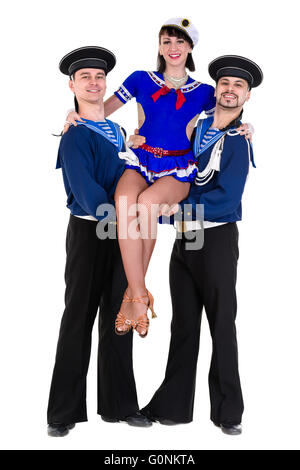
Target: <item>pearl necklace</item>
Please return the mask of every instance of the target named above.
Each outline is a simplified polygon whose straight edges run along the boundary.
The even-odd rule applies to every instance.
[[[177,79],[179,78],[172,77],[164,73],[164,78],[171,83],[177,88],[181,87],[182,86],[187,82],[188,76],[186,73],[184,77]]]

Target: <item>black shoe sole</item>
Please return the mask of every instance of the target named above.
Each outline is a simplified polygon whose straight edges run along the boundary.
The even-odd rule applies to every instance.
[[[122,422],[126,422],[128,425],[138,427],[151,427],[153,423],[150,421],[129,421],[125,420]]]
[[[152,422],[151,421],[141,420],[131,420],[123,419],[111,418],[104,416],[101,415],[101,419],[106,422],[111,423],[118,423],[122,422],[126,423],[131,426],[140,427],[148,427],[152,426]]]
[[[101,419],[106,422],[111,423],[117,423],[121,421],[119,419],[106,417],[101,415]]]
[[[69,434],[69,429],[67,429],[63,432],[59,432],[58,430],[52,429],[53,430],[48,430],[47,432],[48,436],[53,437],[63,437]]]
[[[234,430],[236,431],[230,430],[232,428],[227,428],[220,424],[213,422],[213,423],[215,426],[220,428],[224,434],[230,435],[235,436],[233,435],[238,435],[242,434],[242,428],[239,430]]]
[[[224,427],[221,425],[220,427],[223,433],[227,435],[235,436],[243,434],[242,433],[242,429],[236,430],[231,429],[233,428],[228,428]]]
[[[69,434],[69,431],[75,427],[75,422],[74,424],[70,424],[65,427],[64,431],[59,431],[58,428],[48,426],[47,432],[48,436],[53,437],[64,437]]]
[[[185,424],[183,423],[175,422],[171,420],[165,419],[160,419],[156,420],[162,425],[169,426],[174,426],[182,424]]]

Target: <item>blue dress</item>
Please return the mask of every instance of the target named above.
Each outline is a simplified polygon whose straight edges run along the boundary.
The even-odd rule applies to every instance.
[[[215,105],[214,90],[212,86],[198,82],[189,77],[185,85],[178,90],[172,89],[160,95],[160,91],[166,86],[162,73],[156,72],[136,71],[127,78],[115,94],[124,104],[134,97],[141,106],[145,116],[145,120],[139,131],[140,135],[145,136],[147,145],[170,151],[177,151],[178,155],[174,156],[162,156],[156,155],[142,148],[134,149],[134,157],[127,161],[126,168],[134,169],[144,176],[149,185],[161,177],[170,175],[183,182],[192,182],[196,176],[197,168],[191,145],[186,133],[187,127],[191,120],[204,111],[209,115],[213,113]],[[183,151],[181,156],[179,151]]]

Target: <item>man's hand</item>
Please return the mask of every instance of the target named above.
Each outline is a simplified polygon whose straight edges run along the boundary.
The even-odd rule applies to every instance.
[[[247,123],[243,124],[239,127],[236,129],[240,134],[241,135],[245,135],[245,138],[250,140],[251,144],[252,142],[252,138],[254,133],[254,129],[253,127],[250,123]]]
[[[162,204],[159,212],[158,217],[163,216],[171,217],[173,215],[178,212],[178,211],[180,207],[178,203],[175,203],[170,206],[167,204]]]
[[[140,136],[139,134],[139,130],[137,129],[135,129],[134,134],[129,137],[128,146],[131,148],[136,149],[142,145],[146,142],[146,138],[144,136]]]
[[[84,122],[84,120],[82,120],[79,114],[74,110],[68,113],[64,126],[63,133],[64,134],[67,132],[71,124],[72,125],[77,126],[76,120],[79,121]]]

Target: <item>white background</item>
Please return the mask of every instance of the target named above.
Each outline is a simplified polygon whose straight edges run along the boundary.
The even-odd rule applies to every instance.
[[[299,180],[298,110],[299,106],[299,61],[296,40],[299,28],[296,1],[204,2],[191,0],[187,2],[137,1],[28,1],[4,5],[1,14],[1,185],[1,353],[0,447],[6,449],[299,449],[300,391],[299,366],[299,200],[298,196]],[[117,55],[117,65],[108,78],[107,98],[131,72],[137,69],[155,70],[158,32],[165,19],[178,16],[190,18],[199,29],[200,39],[193,53],[197,71],[191,75],[201,81],[213,84],[207,72],[207,64],[217,56],[230,53],[243,55],[257,62],[263,70],[265,78],[260,88],[253,90],[251,99],[245,108],[244,119],[255,126],[254,144],[257,169],[252,169],[245,193],[243,208],[244,220],[239,225],[240,235],[238,335],[241,377],[245,399],[244,432],[240,437],[226,437],[210,422],[207,378],[211,348],[207,320],[203,317],[194,417],[193,423],[174,427],[164,427],[158,424],[149,429],[132,428],[125,424],[106,424],[96,414],[96,332],[94,338],[88,382],[88,402],[89,422],[79,425],[64,439],[49,438],[46,433],[46,408],[64,296],[65,235],[68,219],[61,173],[54,170],[59,140],[50,134],[61,131],[66,111],[74,104],[65,78],[58,70],[58,61],[70,50],[87,45],[99,45],[112,50]],[[152,322],[147,340],[134,339],[134,363],[140,406],[145,405],[163,379],[168,350],[171,313],[168,285],[168,262],[175,234],[171,227],[162,227],[146,281],[154,296],[159,319]],[[130,132],[137,126],[136,105],[132,102],[112,117]]]

